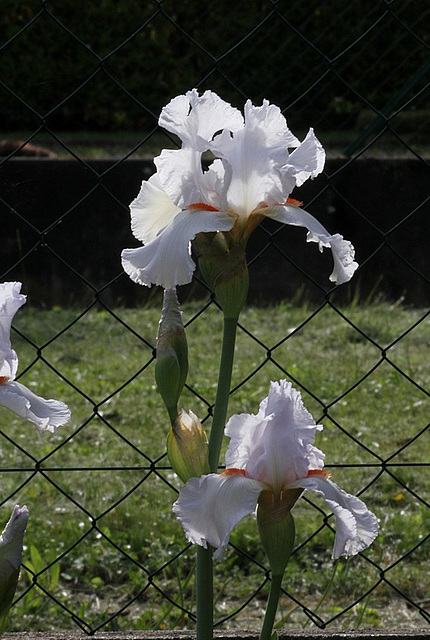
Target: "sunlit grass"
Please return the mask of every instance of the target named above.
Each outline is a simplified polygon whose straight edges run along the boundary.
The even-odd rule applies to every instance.
[[[90,627],[98,627],[123,606],[127,608],[104,629],[156,629],[193,626],[187,615],[167,601],[159,590],[187,609],[194,609],[194,551],[191,547],[175,559],[186,544],[184,534],[170,510],[180,484],[164,456],[168,419],[154,384],[153,351],[160,309],[115,310],[116,318],[105,310],[92,309],[77,320],[79,311],[60,309],[44,312],[24,306],[16,317],[11,339],[20,359],[20,380],[42,396],[65,400],[73,412],[71,421],[54,436],[39,437],[34,428],[0,408],[3,497],[2,520],[7,521],[12,503],[28,504],[30,511],[23,570],[10,630],[44,630],[77,629],[71,611]],[[279,626],[305,626],[310,623],[301,605],[335,626],[423,626],[424,620],[412,606],[405,607],[396,590],[425,607],[430,550],[429,463],[430,374],[428,364],[430,321],[423,310],[377,303],[338,310],[327,305],[315,314],[313,307],[282,305],[272,309],[247,308],[241,316],[229,413],[257,412],[260,401],[267,395],[270,380],[289,379],[300,389],[306,406],[325,429],[316,436],[334,480],[350,493],[359,493],[381,521],[381,535],[363,557],[332,563],[333,520],[323,502],[311,493],[296,506],[297,549],[287,568],[284,586],[302,605],[285,596],[280,605]],[[181,404],[199,415],[208,431],[215,394],[222,315],[213,303],[201,316],[197,303],[183,306],[189,344],[190,372]],[[264,584],[266,563],[253,518],[247,518],[235,529],[224,562],[216,564],[217,618],[229,615]],[[266,584],[246,609],[224,625],[258,629],[267,592]],[[365,594],[380,581],[381,571],[392,586],[382,583],[367,598]],[[356,602],[342,618],[336,616]]]

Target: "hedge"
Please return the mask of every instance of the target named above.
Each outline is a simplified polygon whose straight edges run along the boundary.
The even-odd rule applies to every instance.
[[[170,98],[195,86],[211,88],[239,107],[247,96],[257,103],[266,97],[289,111],[289,122],[299,113],[302,127],[320,122],[328,128],[353,127],[363,106],[363,99],[380,110],[428,58],[428,50],[421,41],[427,39],[430,10],[427,0],[350,0],[244,0],[214,0],[210,3],[199,0],[97,0],[2,0],[0,67],[1,92],[0,113],[3,131],[34,129],[42,123],[65,130],[151,130],[161,108]],[[424,77],[404,96],[403,103],[412,98],[428,80]],[[419,108],[430,108],[430,100],[428,94],[419,101]]]

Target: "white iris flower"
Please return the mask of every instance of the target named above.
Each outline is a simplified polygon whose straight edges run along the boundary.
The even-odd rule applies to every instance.
[[[197,234],[211,232],[230,232],[238,243],[245,243],[253,229],[266,217],[291,225],[308,228],[307,240],[318,243],[321,252],[325,246],[332,249],[334,265],[330,280],[338,284],[349,281],[358,265],[354,260],[354,247],[339,234],[332,235],[309,213],[300,208],[300,202],[289,197],[293,189],[321,173],[325,162],[325,151],[311,128],[302,143],[292,134],[280,109],[266,100],[258,107],[247,101],[244,108],[244,115],[211,91],[206,91],[201,97],[195,89],[185,95],[177,96],[161,111],[159,125],[179,137],[182,143],[181,150],[165,150],[155,159],[156,173],[142,184],[140,192],[130,206],[132,231],[143,247],[123,250],[122,255],[123,268],[133,281],[148,286],[155,284],[170,288],[190,282],[195,268],[191,253],[191,242]],[[207,170],[202,168],[202,154],[209,151],[215,158]]]
[[[283,502],[291,508],[304,491],[312,490],[321,494],[334,514],[336,522],[336,533],[332,558],[355,555],[370,545],[378,533],[377,518],[360,499],[345,492],[330,480],[329,474],[323,471],[324,454],[314,446],[316,431],[321,430],[303,404],[300,393],[292,387],[290,382],[283,380],[278,383],[272,382],[268,396],[260,403],[259,413],[234,415],[226,425],[225,434],[231,438],[226,455],[226,470],[219,475],[214,473],[189,479],[181,491],[173,509],[181,523],[189,540],[204,547],[210,545],[215,548],[214,557],[220,559],[229,541],[231,531],[245,516],[255,511],[261,493],[269,491],[273,494],[273,500]]]

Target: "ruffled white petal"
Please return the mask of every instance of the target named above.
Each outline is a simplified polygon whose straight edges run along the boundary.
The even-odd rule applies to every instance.
[[[369,546],[378,535],[378,522],[376,517],[359,498],[345,492],[329,479],[321,475],[314,475],[291,484],[288,488],[294,488],[301,487],[308,490],[312,490],[322,494],[325,500],[334,513],[336,521],[336,534],[332,556],[335,560],[341,556],[350,556],[355,555]]]
[[[207,171],[203,172],[200,154],[196,154],[192,149],[186,148],[179,151],[169,150],[164,150],[154,161],[157,167],[157,182],[172,203],[180,209],[186,209],[190,204],[203,203],[211,206],[219,210],[227,210],[226,194],[231,177],[228,165],[224,166],[221,160],[216,159]]]
[[[190,204],[201,202],[206,202],[204,192],[204,175],[201,162],[201,154],[190,147],[186,147],[180,150],[164,150],[154,161],[157,168],[157,173],[160,183],[175,205],[182,209],[186,208]]]
[[[213,138],[222,129],[229,132],[243,128],[243,117],[239,111],[224,101],[211,91],[206,91],[201,97],[195,89],[185,95],[176,97],[162,110],[159,121],[160,125],[179,136],[183,147],[179,150],[165,150],[154,160],[160,184],[176,206],[184,209],[191,204],[202,202],[219,208],[220,194],[214,199],[206,191],[207,176],[202,167],[201,156],[204,151],[208,150]],[[222,190],[226,189],[225,185],[220,185]]]
[[[190,242],[198,233],[230,230],[235,222],[235,218],[226,212],[212,211],[196,211],[184,211],[173,218],[172,222],[157,235],[155,239],[145,246],[140,248],[122,250],[122,266],[131,279],[135,282],[149,287],[153,284],[159,285],[166,289],[185,284],[191,281],[195,266],[190,254]]]
[[[200,183],[200,188],[202,196],[201,201],[211,206],[220,211],[224,211],[229,209],[227,198],[227,193],[231,178],[231,168],[227,163],[223,163],[221,159],[215,159],[211,164],[208,170],[203,173]]]
[[[214,134],[223,129],[234,131],[243,127],[243,118],[240,112],[211,91],[205,91],[201,97],[195,88],[186,94],[173,98],[168,105],[163,108],[159,120],[159,125],[169,131],[177,135],[181,140],[184,146],[190,145],[197,151],[203,152],[208,149],[208,142],[212,140]]]
[[[62,402],[51,399],[47,400],[36,395],[26,387],[20,383],[16,382],[7,382],[0,385],[0,405],[8,409],[20,417],[34,423],[40,433],[47,431],[55,433],[57,427],[66,424],[70,418],[71,413],[67,406]]]
[[[134,236],[144,244],[151,242],[164,227],[166,227],[181,210],[180,208],[175,205],[169,196],[162,187],[157,174],[155,174],[148,180],[143,182],[139,194],[130,204],[131,220],[131,228]]]
[[[21,563],[22,553],[23,539],[28,520],[29,514],[27,506],[20,507],[15,505],[11,516],[0,537],[0,583],[6,581],[13,570],[18,570]]]
[[[11,347],[10,334],[12,321],[16,312],[26,301],[26,295],[20,294],[21,286],[21,282],[6,282],[0,284],[0,377],[4,377],[10,379],[14,379],[18,366],[18,358],[16,353]]]
[[[281,168],[281,174],[294,177],[295,182],[295,186],[299,187],[309,178],[313,179],[322,172],[325,162],[325,152],[320,142],[314,133],[313,129],[311,128],[303,142],[292,152],[285,166]]]
[[[22,284],[19,282],[5,282],[0,284],[0,343],[10,343],[10,334],[11,324],[14,316],[18,310],[26,301],[26,296],[20,293]]]
[[[340,285],[350,280],[358,267],[358,263],[354,260],[355,256],[355,250],[351,242],[345,239],[340,234],[336,234],[329,237],[327,241],[330,245],[332,251],[334,263],[334,268],[332,273],[330,276],[330,281]],[[316,238],[308,238],[308,241],[321,242],[317,236]]]
[[[245,126],[254,129],[258,129],[264,132],[264,144],[271,149],[274,156],[278,162],[285,157],[286,150],[297,147],[301,144],[298,138],[292,133],[288,127],[287,122],[280,109],[277,105],[270,104],[268,100],[263,100],[262,106],[254,106],[249,99],[244,105],[245,122]]]
[[[331,235],[319,221],[310,214],[299,207],[286,205],[284,206],[273,206],[263,210],[265,215],[280,222],[290,225],[304,227],[308,229],[307,242],[318,242],[320,251],[325,247],[331,248],[334,261],[334,268],[329,280],[339,285],[344,283],[350,280],[359,264],[354,260],[355,256],[355,251],[353,245],[339,234]]]
[[[271,204],[284,201],[289,193],[285,194],[279,169],[289,160],[288,147],[295,146],[300,143],[291,133],[279,108],[264,101],[262,107],[255,107],[248,101],[245,106],[245,127],[231,135],[229,131],[224,131],[216,137],[211,147],[212,152],[230,166],[231,178],[227,191],[227,199],[229,208],[237,212],[241,218],[245,218],[262,203]]]
[[[324,454],[314,446],[316,431],[322,429],[314,420],[303,404],[300,393],[292,387],[291,383],[281,379],[279,383],[271,382],[269,396],[262,401],[257,415],[247,414],[234,415],[227,423],[225,432],[231,439],[226,455],[226,467],[244,469],[248,477],[266,483],[276,492],[294,480],[305,477],[310,469],[322,469]]]
[[[209,545],[215,548],[214,558],[221,559],[229,540],[230,534],[234,527],[247,515],[255,511],[259,494],[265,487],[260,483],[240,475],[224,475],[211,474],[189,479],[180,492],[178,500],[173,504],[173,510],[184,528],[188,540],[205,548]]]

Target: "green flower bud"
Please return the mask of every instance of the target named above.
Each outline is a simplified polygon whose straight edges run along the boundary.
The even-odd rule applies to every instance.
[[[178,414],[178,401],[186,380],[188,371],[188,351],[185,331],[175,289],[166,289],[164,293],[162,313],[157,334],[157,352],[155,368],[155,377],[158,388],[168,411],[172,423]]]
[[[257,520],[261,539],[267,555],[271,569],[273,575],[283,575],[294,545],[295,531],[294,519],[291,513],[291,509],[302,492],[302,489],[292,489],[284,492],[279,498],[270,490],[263,490],[258,499]]]
[[[173,469],[184,483],[191,477],[199,477],[210,472],[208,457],[208,443],[206,435],[198,418],[192,411],[186,412],[183,409],[173,422],[167,438],[167,451],[170,463]]]

